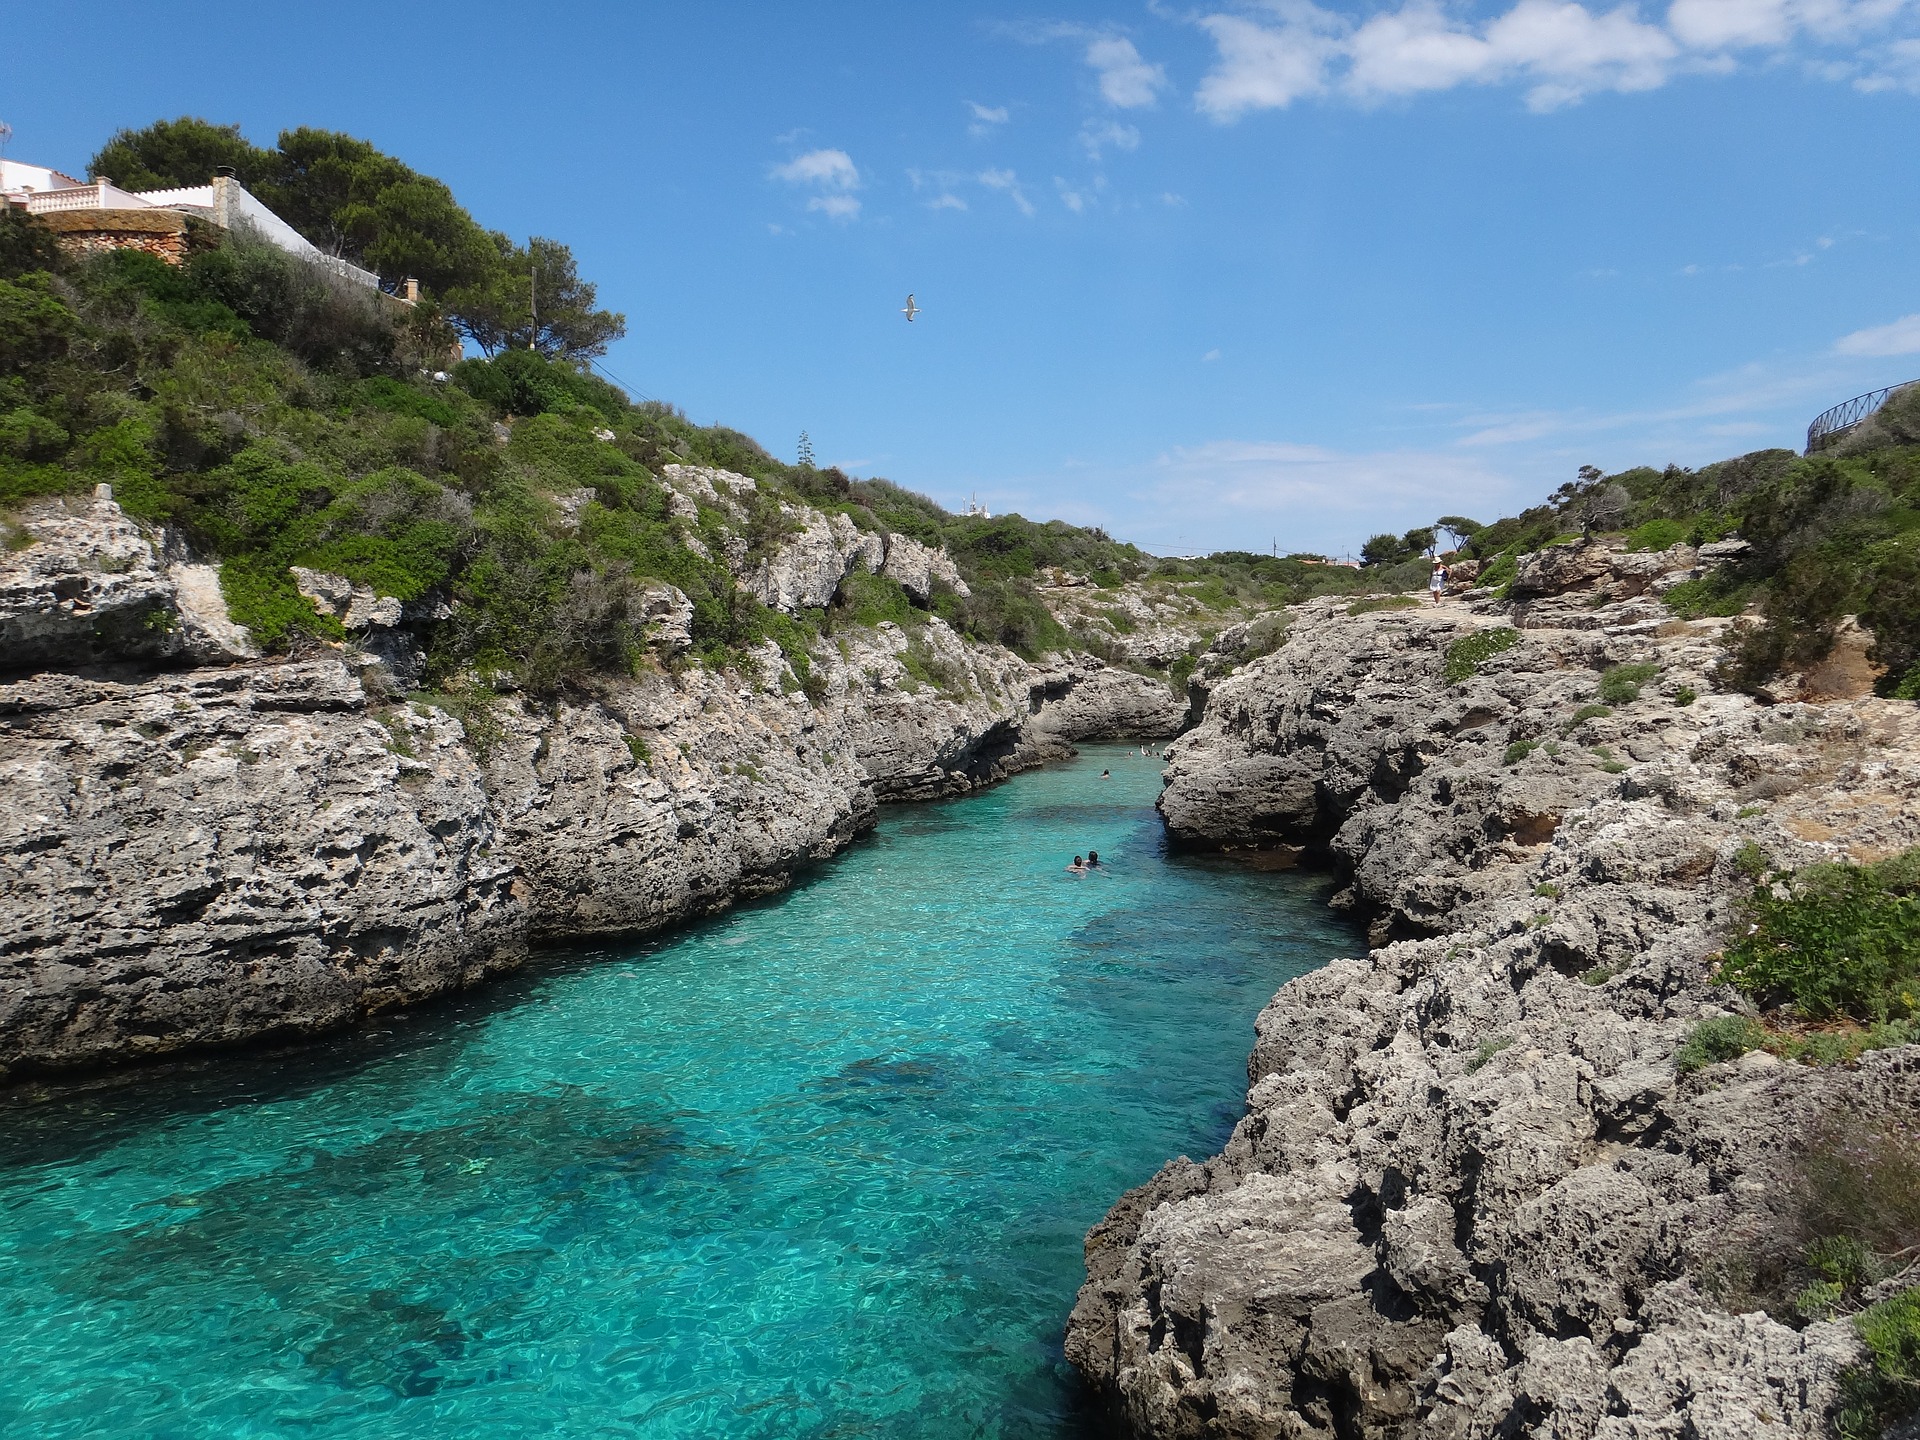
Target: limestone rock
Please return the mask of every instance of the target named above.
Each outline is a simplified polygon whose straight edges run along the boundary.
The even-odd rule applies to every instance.
[[[965,598],[971,593],[950,556],[943,550],[931,548],[907,536],[894,533],[885,538],[885,558],[879,572],[899,583],[914,600],[923,605],[929,602],[938,583]]]
[[[1088,1276],[1069,1327],[1068,1354],[1133,1434],[1436,1437],[1819,1436],[1859,1343],[1844,1324],[1793,1330],[1761,1315],[1725,1315],[1691,1283],[1778,1229],[1793,1139],[1834,1108],[1893,1115],[1920,1105],[1915,1046],[1867,1055],[1853,1072],[1781,1064],[1763,1053],[1681,1082],[1672,1057],[1696,1021],[1734,1000],[1711,976],[1742,878],[1732,857],[1755,842],[1782,864],[1883,855],[1920,842],[1920,712],[1872,697],[1771,707],[1711,690],[1720,624],[1624,624],[1657,579],[1723,558],[1565,546],[1522,568],[1532,599],[1351,616],[1333,599],[1296,607],[1281,648],[1215,680],[1198,726],[1174,744],[1161,806],[1172,839],[1199,846],[1288,844],[1318,855],[1349,880],[1337,901],[1368,924],[1372,950],[1289,983],[1256,1021],[1247,1112],[1219,1157],[1172,1168],[1123,1200],[1088,1239]],[[1542,605],[1514,642],[1459,682],[1445,678],[1450,648]],[[1624,661],[1658,667],[1636,700],[1595,710],[1599,673]]]
[[[17,550],[0,551],[0,666],[17,671],[48,663],[96,663],[126,658],[160,659],[178,653],[182,643],[174,619],[174,589],[148,536],[121,512],[107,486],[99,486],[93,499],[39,501],[23,509],[16,522],[32,542]]]

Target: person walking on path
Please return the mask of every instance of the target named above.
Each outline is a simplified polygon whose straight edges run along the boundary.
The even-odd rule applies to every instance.
[[[1438,605],[1441,601],[1448,578],[1448,568],[1443,562],[1436,558],[1434,562],[1429,582],[1429,587],[1433,603]]]

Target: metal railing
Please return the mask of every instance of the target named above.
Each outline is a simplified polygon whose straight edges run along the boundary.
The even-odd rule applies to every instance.
[[[1832,443],[1873,414],[1894,394],[1920,382],[1908,381],[1854,397],[1823,412],[1814,419],[1808,427],[1805,453],[1812,454]]]

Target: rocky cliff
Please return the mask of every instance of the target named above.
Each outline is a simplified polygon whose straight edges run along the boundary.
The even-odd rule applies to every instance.
[[[351,641],[294,660],[264,660],[226,614],[215,569],[129,521],[105,491],[88,501],[44,501],[17,516],[18,546],[0,556],[0,1078],[321,1030],[472,982],[521,962],[540,940],[635,934],[785,886],[802,867],[832,855],[873,823],[878,802],[964,793],[1093,736],[1176,734],[1186,710],[1164,683],[1082,657],[1039,668],[1002,649],[969,643],[937,619],[840,633],[815,645],[807,688],[771,642],[724,672],[685,662],[687,599],[667,585],[647,593],[661,662],[567,699],[537,702],[511,693],[459,720],[434,697],[399,698],[421,673],[414,628],[446,615],[437,601],[403,605],[317,571],[295,576],[310,601],[344,625]],[[841,515],[787,514],[780,545],[741,566],[741,586],[785,607],[822,604],[855,564],[893,575],[907,591],[960,582],[948,559],[904,537],[857,532]],[[675,494],[741,519],[745,477],[667,466]]]
[[[1920,1099],[1912,1046],[1869,1054],[1853,1069],[1812,1069],[1758,1052],[1681,1077],[1673,1057],[1694,1024],[1737,1003],[1712,977],[1749,844],[1784,864],[1880,857],[1920,841],[1920,712],[1843,681],[1810,702],[1767,705],[1710,687],[1720,621],[1677,622],[1651,599],[1721,558],[1684,549],[1644,556],[1597,548],[1548,552],[1523,567],[1514,600],[1356,613],[1331,600],[1299,607],[1279,650],[1213,682],[1202,723],[1174,746],[1161,808],[1175,840],[1202,846],[1292,846],[1349,877],[1335,901],[1368,923],[1373,950],[1289,983],[1258,1018],[1246,1115],[1219,1156],[1177,1161],[1123,1199],[1086,1240],[1088,1279],[1071,1318],[1068,1354],[1135,1435],[1255,1437],[1808,1437],[1825,1434],[1840,1371],[1860,1356],[1851,1326],[1827,1321],[1797,1329],[1710,1298],[1783,1223],[1790,1151],[1826,1114],[1911,1115]]]

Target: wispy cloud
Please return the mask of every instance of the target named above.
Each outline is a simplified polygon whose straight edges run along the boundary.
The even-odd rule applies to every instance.
[[[1138,149],[1141,139],[1140,132],[1133,126],[1111,120],[1089,120],[1080,131],[1079,141],[1091,159],[1098,162],[1107,148],[1129,152]]]
[[[1030,217],[1036,213],[1036,208],[1025,192],[1015,172],[1010,169],[990,169],[978,173],[977,182],[990,189],[1006,193],[1022,213]]]
[[[1225,439],[1166,451],[1141,473],[1133,498],[1144,506],[1129,526],[1155,553],[1265,547],[1270,539],[1281,551],[1354,549],[1372,531],[1427,522],[1438,514],[1495,510],[1516,496],[1521,484],[1477,455],[1445,450],[1339,451],[1315,445]]]
[[[1150,108],[1169,84],[1163,65],[1145,60],[1132,40],[1111,29],[1072,22],[1041,23],[1014,23],[997,27],[1001,32],[1030,45],[1070,40],[1083,46],[1082,61],[1093,71],[1098,90],[1106,103],[1118,109]]]
[[[1010,116],[1009,108],[1005,106],[990,107],[969,100],[967,104],[973,118],[968,127],[969,134],[977,138],[988,136],[1009,122]]]
[[[950,210],[965,211],[969,208],[963,199],[949,191],[944,191],[926,203],[928,208],[935,210]]]
[[[1322,95],[1366,104],[1469,85],[1520,84],[1530,109],[1548,111],[1601,92],[1633,92],[1659,88],[1677,74],[1735,69],[1743,53],[1854,45],[1912,11],[1908,0],[1674,0],[1662,21],[1645,19],[1631,2],[1605,11],[1568,0],[1518,0],[1508,10],[1481,21],[1468,20],[1434,0],[1409,0],[1360,20],[1301,0],[1288,0],[1257,17],[1220,11],[1195,18],[1215,43],[1216,59],[1195,93],[1196,108],[1221,123]],[[1883,42],[1832,73],[1850,78],[1862,89],[1920,88],[1920,39]]]
[[[852,221],[861,211],[861,202],[852,192],[861,186],[860,172],[845,150],[823,148],[808,152],[771,168],[772,177],[794,186],[808,188],[816,192],[807,200],[807,209],[841,222]]]
[[[1920,353],[1920,314],[1906,316],[1887,324],[1855,331],[1840,338],[1833,346],[1834,353],[1847,356],[1888,357]]]

